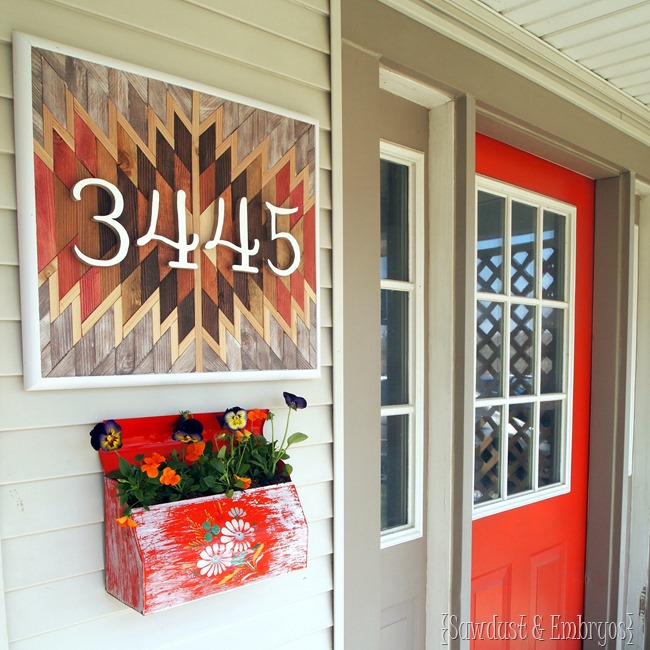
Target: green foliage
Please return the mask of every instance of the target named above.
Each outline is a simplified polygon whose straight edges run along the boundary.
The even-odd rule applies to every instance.
[[[302,442],[308,438],[306,434],[299,432],[288,435],[290,417],[296,406],[287,402],[290,407],[282,440],[278,441],[275,436],[273,413],[259,410],[248,412],[236,407],[237,418],[231,418],[239,428],[232,430],[227,428],[213,440],[184,442],[180,450],[173,449],[166,457],[154,452],[150,455],[138,454],[131,463],[114,451],[119,457],[119,468],[109,473],[107,477],[117,481],[117,489],[123,516],[130,516],[133,508],[140,507],[147,509],[152,505],[217,494],[231,495],[238,490],[288,481],[293,468],[285,462],[289,459],[288,449],[293,445]],[[252,435],[252,421],[267,418],[271,424],[271,440],[262,435]],[[210,542],[218,532],[210,522],[204,522],[205,541]],[[292,395],[293,401],[303,399]],[[178,430],[175,434],[178,441]]]

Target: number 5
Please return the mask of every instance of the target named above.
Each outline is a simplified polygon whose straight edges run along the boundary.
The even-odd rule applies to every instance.
[[[277,225],[276,221],[277,215],[287,215],[292,214],[298,211],[298,207],[292,208],[279,208],[266,201],[266,206],[269,210],[271,215],[271,240],[282,239],[286,239],[292,247],[293,253],[293,263],[286,269],[278,269],[269,259],[267,262],[272,272],[280,276],[289,276],[297,269],[300,263],[300,249],[297,241],[290,233],[284,232],[277,232]]]

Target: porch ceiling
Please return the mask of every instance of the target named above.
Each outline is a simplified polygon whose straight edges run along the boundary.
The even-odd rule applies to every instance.
[[[650,0],[544,0],[474,0],[476,4],[486,6],[508,21],[547,43],[570,59],[604,79],[627,95],[650,109]]]

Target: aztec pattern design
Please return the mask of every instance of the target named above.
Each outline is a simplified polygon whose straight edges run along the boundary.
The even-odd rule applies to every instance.
[[[317,368],[317,284],[316,125],[208,94],[48,50],[32,48],[33,131],[42,377],[78,377],[162,373],[212,373],[253,370],[309,370]],[[73,186],[84,178],[101,178],[117,187],[125,202],[119,221],[130,237],[127,255],[120,263],[110,266],[87,265],[74,254],[75,247],[94,260],[110,260],[117,255],[119,240],[113,228],[92,219],[112,211],[112,198],[106,190],[90,184],[77,202],[70,196]],[[169,261],[179,259],[177,249],[157,239],[136,246],[136,240],[148,233],[154,189],[160,194],[156,234],[179,242],[175,197],[180,189],[186,193],[187,237],[198,234],[200,243],[188,256],[198,269],[170,268]],[[226,209],[221,240],[240,245],[239,203],[247,199],[249,241],[260,240],[259,252],[250,258],[258,273],[232,271],[241,254],[223,244],[208,250],[203,246],[214,234],[218,203],[222,198]],[[294,254],[285,237],[272,238],[268,202],[279,208],[298,208],[294,213],[277,215],[277,232],[289,233],[300,248],[300,266],[287,277],[273,273],[266,260],[282,270],[290,266]]]

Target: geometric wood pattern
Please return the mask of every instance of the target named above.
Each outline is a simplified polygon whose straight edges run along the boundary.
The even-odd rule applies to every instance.
[[[318,368],[317,203],[317,125],[205,92],[42,48],[32,47],[32,98],[41,367],[42,378],[177,373],[225,373],[252,370],[312,370]],[[74,254],[75,246],[91,259],[110,260],[116,256],[119,240],[112,228],[91,219],[111,212],[111,196],[101,187],[87,186],[78,202],[71,197],[71,188],[84,178],[100,178],[116,186],[124,199],[124,210],[118,220],[130,236],[126,258],[114,266],[88,265]],[[153,191],[159,192],[159,213],[156,234],[179,241],[175,197],[178,190],[184,190],[188,241],[196,232],[200,244],[187,256],[198,268],[170,268],[169,261],[178,259],[178,251],[157,239],[138,247],[136,240],[148,232]],[[239,263],[239,253],[221,245],[208,250],[203,245],[214,236],[219,199],[225,201],[223,239],[239,245],[239,204],[247,199],[249,241],[260,240],[259,252],[250,258],[258,273],[235,272],[231,266]],[[266,262],[286,270],[295,255],[285,238],[272,239],[268,202],[279,208],[298,208],[293,214],[277,216],[277,232],[289,233],[300,249],[300,264],[290,276],[275,275]]]

